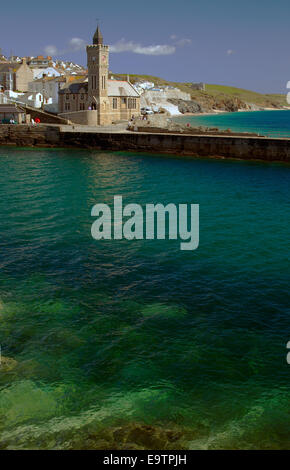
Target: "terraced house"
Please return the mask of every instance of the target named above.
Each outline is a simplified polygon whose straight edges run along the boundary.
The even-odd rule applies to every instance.
[[[122,81],[109,79],[109,47],[103,44],[103,38],[98,26],[93,39],[93,44],[87,46],[87,55],[88,75],[87,79],[72,82],[64,87],[59,91],[59,114],[75,123],[90,125],[106,125],[121,120],[129,120],[133,116],[140,114],[140,95],[129,81]]]

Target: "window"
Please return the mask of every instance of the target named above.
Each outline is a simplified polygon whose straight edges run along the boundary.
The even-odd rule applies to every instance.
[[[81,94],[81,100],[84,100],[84,94]]]
[[[113,109],[117,109],[118,105],[117,107],[117,98],[113,98]]]
[[[128,108],[131,109],[136,109],[136,107],[137,103],[136,98],[129,98],[128,101]]]
[[[92,89],[96,89],[97,87],[97,78],[94,74],[92,77]]]
[[[126,98],[122,98],[122,104],[125,104],[126,106],[127,99]]]
[[[70,110],[70,103],[65,103],[65,110],[68,111]]]
[[[72,96],[74,101],[76,97],[74,93]]]
[[[80,110],[85,110],[85,103],[80,103]]]
[[[102,76],[102,89],[105,89],[106,87],[106,76]]]
[[[66,100],[69,100],[69,94],[66,94]]]

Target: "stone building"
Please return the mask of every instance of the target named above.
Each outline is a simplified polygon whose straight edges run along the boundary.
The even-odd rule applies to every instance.
[[[59,113],[64,117],[75,123],[90,125],[107,125],[120,120],[129,120],[133,116],[140,115],[140,95],[129,81],[122,81],[109,79],[108,75],[109,71],[109,47],[103,44],[103,37],[98,27],[93,39],[93,44],[87,46],[87,54],[88,76],[84,81],[84,79],[68,84],[59,91]]]
[[[17,91],[24,92],[28,91],[28,85],[33,79],[33,72],[27,64],[25,59],[23,59],[22,63],[14,63],[10,62],[4,63],[0,63],[0,85],[5,90]]]

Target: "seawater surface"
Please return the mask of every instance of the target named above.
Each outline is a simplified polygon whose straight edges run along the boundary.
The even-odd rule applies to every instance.
[[[270,110],[266,111],[240,112],[203,115],[195,116],[184,116],[173,118],[178,122],[189,123],[193,126],[197,126],[216,127],[222,130],[230,129],[235,132],[247,132],[258,133],[261,135],[271,137],[290,138],[290,110]]]
[[[2,353],[0,373],[0,446],[4,449],[269,449],[289,449],[290,391],[290,368],[286,360],[286,344],[290,340],[289,321],[289,203],[290,169],[288,165],[195,159],[76,150],[1,149],[0,154],[0,338]],[[91,238],[91,207],[98,202],[112,204],[114,195],[122,195],[125,203],[196,203],[200,205],[200,245],[197,251],[180,251],[180,242],[174,240],[96,241]]]

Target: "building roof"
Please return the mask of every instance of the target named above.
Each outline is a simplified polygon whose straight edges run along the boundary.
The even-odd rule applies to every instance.
[[[11,113],[15,112],[22,113],[25,112],[15,104],[0,104],[0,113]]]
[[[56,76],[58,77],[52,76],[45,76],[42,78],[38,78],[33,80],[31,83],[55,82],[66,82],[66,78],[63,76]]]
[[[83,81],[76,81],[71,83],[70,83],[60,89],[59,93],[71,93],[75,94],[80,93],[87,93],[88,91],[88,83]]]
[[[109,79],[107,83],[108,83],[108,96],[115,97],[136,97],[136,98],[140,96],[131,83],[126,81],[114,80]],[[76,81],[66,85],[60,91],[60,93],[71,93],[75,94],[80,93],[88,93],[88,82],[87,82],[81,81]]]
[[[108,96],[121,97],[138,97],[140,96],[136,90],[131,83],[127,81],[113,80],[109,79],[111,80],[108,80]]]

